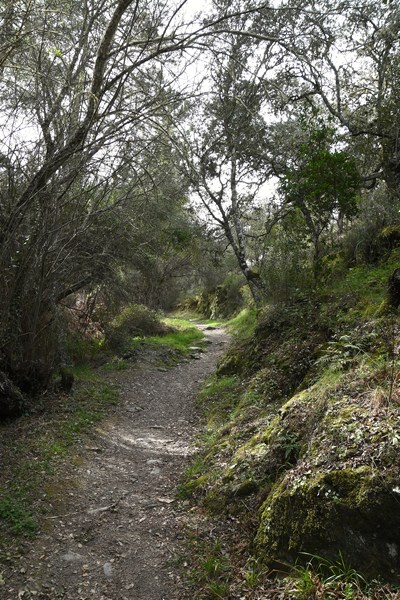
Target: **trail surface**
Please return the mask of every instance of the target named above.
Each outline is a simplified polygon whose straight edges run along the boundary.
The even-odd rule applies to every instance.
[[[222,329],[205,330],[209,343],[207,352],[168,370],[161,370],[151,363],[116,375],[121,388],[123,401],[114,415],[102,423],[83,453],[83,462],[79,468],[77,486],[65,491],[60,514],[46,521],[48,525],[21,560],[16,571],[6,574],[5,586],[0,587],[0,598],[11,600],[28,598],[78,600],[180,600],[186,597],[174,561],[182,549],[182,534],[176,497],[176,487],[191,453],[196,432],[195,397],[202,382],[213,370],[228,340]]]

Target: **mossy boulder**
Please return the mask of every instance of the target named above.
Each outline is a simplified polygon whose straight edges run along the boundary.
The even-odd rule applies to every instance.
[[[258,491],[259,487],[258,483],[254,479],[248,478],[236,485],[232,490],[233,496],[240,498],[246,497],[253,494]]]
[[[221,284],[210,290],[203,290],[197,298],[196,311],[208,318],[212,319],[227,318],[231,317],[243,307],[244,299],[242,291],[244,280],[242,276],[232,273],[227,275],[225,279]]]
[[[260,554],[270,562],[280,561],[292,563],[305,553],[322,556],[326,559],[336,561],[340,552],[346,562],[369,577],[382,577],[396,582],[400,581],[400,489],[394,477],[377,472],[370,466],[324,472],[303,472],[299,469],[289,472],[270,494],[260,509],[261,518],[256,540]]]

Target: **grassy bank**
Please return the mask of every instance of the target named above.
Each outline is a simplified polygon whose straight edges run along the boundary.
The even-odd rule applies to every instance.
[[[54,511],[54,503],[59,503],[61,488],[74,486],[74,467],[81,464],[79,453],[80,446],[93,428],[118,403],[119,395],[116,387],[97,376],[88,367],[85,372],[84,380],[77,378],[75,390],[71,395],[60,394],[43,397],[40,412],[24,416],[14,422],[4,423],[0,426],[0,450],[2,457],[2,468],[0,478],[0,551],[3,557],[7,554],[8,548],[18,542],[19,536],[32,536],[41,528],[43,517]]]
[[[195,587],[198,598],[261,598],[275,591],[281,598],[398,598],[396,555],[399,545],[397,484],[400,467],[398,448],[400,437],[398,418],[400,395],[398,380],[400,365],[397,349],[400,332],[399,317],[385,307],[388,277],[398,265],[398,255],[393,255],[389,260],[373,267],[355,267],[339,279],[328,281],[314,296],[303,296],[291,304],[266,308],[258,313],[242,313],[230,324],[235,330],[236,342],[220,364],[217,373],[206,384],[199,396],[199,405],[207,421],[201,450],[182,482],[180,495],[192,502],[193,510],[189,528],[198,532],[192,539],[193,570],[201,571]],[[214,546],[216,535],[226,566],[223,570],[215,569],[213,578],[202,564]],[[273,573],[282,575],[278,583],[271,580]]]

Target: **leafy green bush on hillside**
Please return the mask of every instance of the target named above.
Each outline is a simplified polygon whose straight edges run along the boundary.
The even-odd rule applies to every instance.
[[[167,333],[168,329],[166,325],[162,323],[157,313],[153,310],[143,305],[131,304],[124,308],[120,314],[106,327],[105,334],[105,348],[116,354],[123,354],[132,349],[131,338],[161,335]]]

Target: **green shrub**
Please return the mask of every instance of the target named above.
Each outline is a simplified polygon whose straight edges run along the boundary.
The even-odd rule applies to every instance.
[[[159,317],[155,311],[143,305],[135,304],[126,306],[119,315],[113,320],[112,325],[115,329],[122,329],[132,336],[141,336],[160,335],[166,332],[166,326],[160,321]]]
[[[65,348],[67,356],[72,361],[74,365],[82,365],[93,362],[98,356],[101,350],[103,340],[99,338],[91,338],[78,333],[79,332],[74,332],[73,334],[69,335],[65,342]]]
[[[105,348],[110,351],[117,356],[123,355],[128,353],[132,349],[131,338],[128,332],[121,328],[114,328],[111,326],[106,329]]]
[[[156,336],[164,334],[168,332],[168,328],[160,321],[159,317],[155,311],[143,305],[131,304],[124,308],[120,314],[106,327],[105,336],[105,346],[107,350],[110,350],[117,355],[127,353],[132,347],[131,340],[135,337],[141,337]]]
[[[320,268],[321,272],[320,279],[322,281],[334,281],[342,279],[346,274],[347,269],[345,261],[341,253],[339,252],[333,252],[321,258],[320,264]]]
[[[351,265],[363,263],[374,264],[387,255],[390,250],[398,246],[399,210],[399,206],[387,192],[385,185],[378,185],[371,194],[360,199],[359,213],[341,243],[344,258],[347,265]]]
[[[289,302],[298,295],[306,292],[313,287],[314,282],[310,247],[306,240],[307,234],[302,216],[298,211],[292,211],[281,224],[277,225],[267,239],[267,243],[263,251],[263,258],[260,276],[266,283],[268,295],[268,300],[274,303],[284,303]]]

